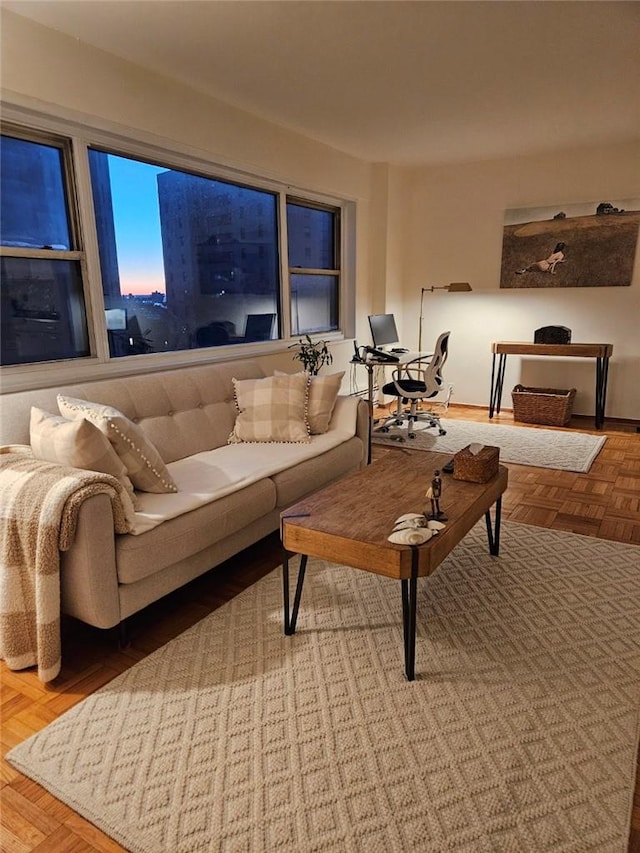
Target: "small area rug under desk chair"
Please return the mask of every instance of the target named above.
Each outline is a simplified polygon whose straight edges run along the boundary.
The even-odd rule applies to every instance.
[[[408,425],[407,437],[411,439],[415,438],[413,424],[417,421],[427,421],[430,427],[437,428],[441,436],[446,434],[439,419],[447,411],[453,387],[445,384],[441,371],[448,354],[448,342],[451,331],[446,331],[439,336],[435,345],[433,356],[421,356],[394,369],[391,382],[385,384],[382,389],[384,394],[396,396],[396,409],[373,432],[389,432],[390,425],[401,426],[407,419]],[[423,401],[429,401],[429,409],[419,411],[418,404]],[[444,399],[440,401],[434,400],[438,395],[444,393]],[[409,407],[408,413],[403,409],[408,403]],[[432,408],[435,403],[438,407],[438,412]]]

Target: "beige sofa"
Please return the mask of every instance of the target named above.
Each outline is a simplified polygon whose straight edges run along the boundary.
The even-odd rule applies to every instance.
[[[28,444],[31,406],[58,413],[57,393],[114,406],[137,424],[158,450],[173,477],[189,485],[174,494],[139,495],[137,533],[115,535],[110,500],[106,495],[94,495],[83,504],[73,548],[61,555],[62,611],[96,627],[109,628],[122,623],[127,617],[207,571],[278,528],[281,511],[305,495],[366,464],[369,429],[367,404],[353,397],[338,397],[327,434],[312,436],[310,444],[226,444],[236,419],[232,379],[251,379],[265,376],[260,364],[248,360],[186,368],[48,389],[7,394],[1,397],[0,444]]]

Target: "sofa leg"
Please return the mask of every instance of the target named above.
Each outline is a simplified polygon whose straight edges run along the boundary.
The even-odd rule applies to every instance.
[[[118,645],[119,649],[123,649],[128,647],[130,645],[131,641],[129,630],[128,620],[124,619],[118,623]]]

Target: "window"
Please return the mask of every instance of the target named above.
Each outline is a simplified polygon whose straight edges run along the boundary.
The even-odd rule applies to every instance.
[[[339,329],[339,296],[340,284],[339,255],[339,209],[316,205],[297,199],[288,199],[287,204],[287,226],[289,273],[291,298],[292,335],[298,335],[333,331]]]
[[[23,135],[3,134],[0,155],[2,190],[0,197],[0,319],[0,364],[11,365],[82,357],[90,354],[81,265],[83,258],[73,205],[67,188],[72,185],[70,148],[64,140],[36,135]]]
[[[245,342],[247,318],[258,313],[280,316],[280,285],[278,259],[277,194],[163,167],[91,148],[89,156],[105,307],[125,311],[125,329],[108,329],[110,356],[115,357],[144,353],[183,350]],[[275,321],[270,337],[279,337],[279,323]],[[171,237],[182,228],[178,247]]]
[[[284,340],[302,334],[339,332],[343,314],[353,317],[353,293],[342,293],[340,228],[347,223],[351,236],[354,219],[340,216],[347,203],[323,203],[300,195],[288,197],[283,184],[255,177],[255,186],[229,169],[217,175],[213,166],[186,153],[165,151],[87,127],[66,134],[67,120],[41,115],[38,128],[21,126],[22,108],[8,106],[1,139],[0,282],[0,361],[6,390],[34,386],[44,372],[71,380],[85,372],[72,366],[83,358],[94,375],[109,375],[101,370],[110,360],[164,354],[162,365],[185,364],[184,354],[172,360],[167,354],[224,346],[228,347],[260,342]],[[24,366],[53,362],[32,372]],[[69,361],[58,373],[58,361]]]

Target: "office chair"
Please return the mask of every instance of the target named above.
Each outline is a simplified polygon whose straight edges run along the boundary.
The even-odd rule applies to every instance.
[[[445,384],[441,371],[448,354],[448,343],[450,332],[446,331],[438,337],[432,357],[424,356],[398,366],[392,373],[392,381],[383,386],[383,394],[397,396],[396,411],[388,416],[380,427],[375,428],[376,432],[388,432],[391,425],[401,426],[406,419],[408,423],[408,438],[414,439],[416,435],[413,426],[418,421],[427,421],[430,427],[437,428],[440,436],[447,433],[442,427],[440,419],[448,407],[453,387]],[[418,404],[423,401],[431,400],[443,392],[445,396],[443,400],[434,402],[440,409],[436,412],[431,406],[426,410],[418,410]],[[409,404],[408,412],[403,409]]]
[[[197,347],[205,347],[225,345],[229,343],[230,337],[224,322],[218,321],[214,321],[205,326],[199,327],[196,331],[196,343]]]

